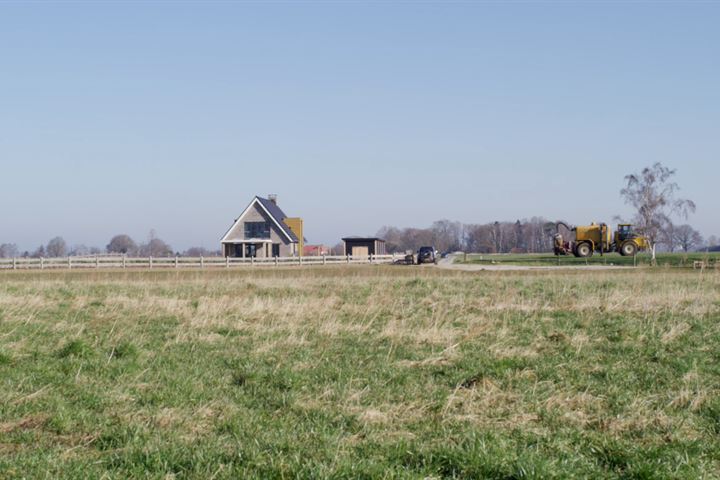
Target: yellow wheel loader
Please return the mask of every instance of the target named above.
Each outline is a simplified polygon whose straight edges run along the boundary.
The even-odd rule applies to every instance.
[[[615,252],[625,256],[632,256],[649,248],[649,242],[647,238],[634,232],[631,224],[619,224],[614,234],[609,226],[604,223],[597,224],[593,222],[589,225],[572,228],[560,221],[557,225],[557,232],[554,237],[554,255],[567,255],[571,253],[577,257],[591,257],[595,251],[601,254]],[[560,232],[561,225],[575,234],[574,241],[566,241]]]

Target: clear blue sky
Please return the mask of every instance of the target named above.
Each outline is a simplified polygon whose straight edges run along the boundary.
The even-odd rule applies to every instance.
[[[0,3],[0,242],[13,242],[28,250],[60,234],[70,243],[104,246],[114,233],[127,233],[143,241],[151,228],[178,250],[194,245],[217,248],[220,237],[255,194],[276,193],[286,214],[304,217],[308,241],[334,244],[343,235],[375,233],[382,225],[426,226],[440,217],[474,223],[542,216],[578,223],[612,220],[613,215],[630,213],[619,197],[624,175],[657,161],[677,169],[681,193],[699,205],[690,222],[707,235],[720,233],[720,2],[571,3],[348,3],[113,2],[43,3]]]

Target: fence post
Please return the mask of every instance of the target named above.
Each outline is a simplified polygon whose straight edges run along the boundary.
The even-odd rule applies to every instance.
[[[274,257],[274,262],[275,266],[278,266],[279,264],[279,257],[277,256]]]
[[[40,269],[43,270],[44,268],[44,258],[42,257],[40,257]]]
[[[95,265],[96,269],[99,269],[99,259],[98,255],[95,255]]]
[[[326,265],[326,256],[327,255],[323,254],[323,263],[321,264]]]
[[[149,268],[152,269],[153,267],[153,257],[151,256],[148,257],[149,263]]]
[[[13,270],[16,270],[17,268],[17,258],[15,257],[13,257]]]
[[[375,259],[375,255],[374,254],[370,254],[369,259],[369,260],[371,264],[374,263]]]
[[[178,266],[178,257],[176,254],[175,259],[175,267],[177,270]]]
[[[230,264],[229,256],[227,256],[225,257],[226,263],[226,268],[229,268]]]
[[[251,257],[251,266],[254,266],[254,258],[256,257],[252,256]]]
[[[125,269],[126,267],[126,256],[127,255],[123,254],[122,259],[122,268]]]
[[[350,255],[346,255],[346,263],[349,264],[350,262]]]
[[[200,268],[203,269],[204,269],[204,256],[201,255],[200,258]]]
[[[72,267],[71,262],[71,258],[69,255],[67,261],[68,269],[71,269]]]
[[[298,257],[299,265],[302,265],[303,261],[302,263],[302,256],[299,255]]]

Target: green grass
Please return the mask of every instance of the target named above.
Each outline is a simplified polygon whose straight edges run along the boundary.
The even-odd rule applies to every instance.
[[[651,265],[651,254],[644,252],[639,254],[635,257],[624,257],[616,253],[601,255],[595,253],[591,258],[577,258],[572,255],[564,256],[556,256],[552,254],[468,254],[466,258],[460,255],[455,259],[455,263],[482,264],[500,264],[538,266],[553,266],[594,265],[647,266]],[[657,266],[693,268],[693,262],[698,261],[709,262],[713,267],[715,263],[720,263],[720,253],[713,252],[709,253],[697,252],[690,253],[660,253],[656,255]]]
[[[248,271],[54,272],[0,274],[0,478],[611,478],[720,478],[720,272],[668,269],[585,272],[458,272],[427,268],[360,266]]]

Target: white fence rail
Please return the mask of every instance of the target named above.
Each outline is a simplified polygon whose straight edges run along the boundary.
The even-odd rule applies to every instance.
[[[403,257],[396,255],[370,255],[368,256],[315,256],[293,257],[251,258],[219,257],[135,257],[113,256],[45,258],[24,258],[0,259],[0,270],[91,269],[130,269],[144,268],[148,269],[189,268],[203,269],[209,268],[256,267],[297,266],[314,265],[371,264],[391,264]]]

